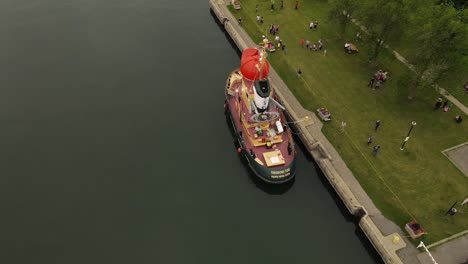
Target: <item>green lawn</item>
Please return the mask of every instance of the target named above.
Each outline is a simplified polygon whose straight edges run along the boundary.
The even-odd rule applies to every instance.
[[[269,32],[268,27],[272,23],[281,25],[279,34],[289,50],[287,54],[277,51],[269,56],[269,60],[304,107],[314,112],[318,107],[326,106],[331,112],[335,120],[324,124],[323,132],[336,148],[367,192],[385,216],[402,226],[414,218],[430,233],[423,239],[427,245],[462,231],[468,228],[468,210],[453,217],[444,217],[445,212],[455,200],[461,201],[468,196],[468,179],[440,152],[447,148],[468,141],[468,117],[464,116],[465,121],[461,124],[453,123],[453,117],[461,112],[454,108],[447,113],[431,111],[438,94],[431,88],[421,93],[412,101],[407,100],[407,88],[408,70],[387,51],[382,52],[379,65],[372,67],[367,62],[369,47],[364,43],[356,43],[361,51],[356,56],[343,53],[343,47],[346,40],[340,38],[335,23],[328,22],[326,1],[301,1],[299,10],[293,10],[293,1],[286,1],[285,10],[279,10],[280,1],[276,1],[276,11],[270,12],[271,0],[244,1],[240,11],[231,10],[237,18],[242,16],[244,28],[257,44],[261,39],[261,35]],[[378,67],[390,72],[391,77],[376,93],[366,86],[372,74]],[[327,54],[305,50],[298,44],[301,37],[315,43],[320,37],[324,42]],[[371,156],[371,148],[365,143],[370,134],[374,135],[374,143],[381,145],[381,150],[377,157]],[[399,149],[413,119],[417,124],[404,152]],[[259,14],[263,16],[265,21],[263,25],[256,24],[255,7],[259,3]],[[309,30],[308,25],[311,19],[319,21],[319,28],[315,31]],[[339,133],[340,120],[347,120],[346,133]],[[374,123],[378,118],[382,122],[377,134],[373,132]],[[300,80],[294,72],[299,66],[303,72],[303,76]],[[354,36],[355,31],[351,29],[348,36]]]

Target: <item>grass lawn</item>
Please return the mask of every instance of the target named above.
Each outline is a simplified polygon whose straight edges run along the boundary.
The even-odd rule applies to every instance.
[[[468,229],[468,209],[452,218],[443,215],[456,200],[461,201],[468,196],[468,179],[440,152],[450,147],[468,141],[468,117],[463,115],[466,121],[457,125],[453,120],[454,116],[462,113],[454,107],[447,113],[432,110],[437,94],[434,90],[428,89],[418,94],[417,98],[411,101],[407,99],[407,81],[409,73],[406,67],[398,61],[387,51],[382,52],[379,64],[373,67],[368,64],[369,48],[365,43],[356,43],[352,37],[355,33],[351,28],[348,38],[359,46],[360,54],[350,55],[343,53],[343,47],[346,40],[339,37],[336,25],[328,21],[326,1],[300,1],[299,10],[293,10],[294,1],[285,1],[285,10],[279,10],[280,1],[276,0],[276,11],[270,12],[271,0],[244,0],[240,11],[231,10],[237,18],[242,16],[244,28],[257,44],[261,41],[261,35],[269,35],[269,24],[280,24],[280,35],[289,52],[275,51],[268,59],[304,107],[314,112],[318,107],[325,106],[331,111],[334,120],[324,124],[323,131],[346,162],[363,187],[386,217],[392,220],[402,227],[414,217],[428,232],[424,240],[427,245],[462,231]],[[379,68],[390,71],[390,79],[377,91],[372,91],[367,85],[371,75]],[[300,38],[308,39],[313,43],[322,38],[327,54],[306,50],[299,45]],[[369,135],[374,135],[374,143],[382,146],[376,158],[371,155],[371,147],[367,146],[366,142]],[[403,152],[399,148],[413,120],[417,123]],[[256,23],[255,7],[259,3],[259,14],[264,17],[264,25]],[[319,20],[319,27],[316,31],[309,30],[308,25],[311,20]],[[348,124],[344,133],[338,132],[341,120],[345,120]],[[381,119],[381,126],[376,134],[373,130],[376,119]],[[301,80],[295,72],[299,66],[303,73]]]

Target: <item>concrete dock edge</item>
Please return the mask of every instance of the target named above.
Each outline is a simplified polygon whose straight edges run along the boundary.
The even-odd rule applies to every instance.
[[[285,106],[288,117],[293,121],[302,120],[306,115],[311,118],[309,121],[296,123],[295,126],[301,140],[322,171],[325,176],[351,214],[359,218],[359,226],[365,234],[385,263],[403,263],[396,251],[406,247],[405,239],[400,234],[403,232],[398,228],[399,232],[394,232],[385,236],[377,226],[368,211],[363,205],[352,190],[358,188],[360,197],[364,196],[370,201],[366,193],[362,194],[363,190],[342,160],[337,156],[336,151],[321,132],[322,124],[313,112],[304,109],[292,93],[273,68],[274,67],[270,67],[270,82],[277,95],[279,101]],[[211,9],[233,41],[241,51],[247,48],[257,46],[240,26],[227,8],[225,1],[221,0],[210,0],[209,3]],[[343,178],[339,171],[348,170],[355,182],[351,188]],[[378,210],[372,203],[371,209],[378,217],[383,218]],[[413,258],[408,256],[408,262],[413,262]]]

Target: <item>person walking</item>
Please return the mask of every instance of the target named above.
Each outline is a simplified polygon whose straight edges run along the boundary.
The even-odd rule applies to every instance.
[[[322,50],[323,46],[323,43],[321,39],[319,39],[318,42],[318,49],[321,50]]]
[[[375,80],[375,79],[374,75],[370,80],[368,84],[368,87],[373,88]]]
[[[242,27],[242,17],[239,17],[238,22],[240,27],[241,25]]]
[[[380,145],[375,145],[377,146],[374,146],[372,151],[372,155],[375,156],[377,155],[380,149]]]
[[[295,9],[297,10],[298,9],[299,1],[297,0],[295,2]]]
[[[379,89],[382,83],[382,81],[381,80],[377,80],[377,82],[374,88],[372,89],[374,90]]]
[[[376,120],[375,127],[375,129],[376,133],[381,123],[381,121],[380,120]]]
[[[258,4],[256,4],[256,13],[258,13]]]
[[[280,9],[284,9],[284,0],[281,0],[281,5]]]
[[[447,100],[443,103],[442,107],[443,111],[448,105],[449,101]]]
[[[298,68],[297,72],[297,76],[300,78],[302,74],[302,72],[300,68]]]
[[[341,123],[341,132],[345,132],[344,131],[347,125],[347,123],[343,120]]]
[[[436,102],[434,106],[434,110],[436,110],[440,109],[441,105],[442,105],[442,101],[443,101],[442,97],[439,97]]]
[[[305,43],[306,45],[307,50],[308,49],[310,44],[310,41],[308,40],[307,39]]]
[[[370,135],[367,142],[367,145],[370,146],[370,145],[373,141],[373,137],[374,136]]]
[[[304,47],[305,41],[304,39],[301,39],[300,42],[302,49]]]

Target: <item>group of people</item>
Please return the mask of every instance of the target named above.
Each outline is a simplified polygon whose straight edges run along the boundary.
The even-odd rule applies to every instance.
[[[276,46],[279,50],[280,48],[284,53],[288,53],[287,52],[286,46],[282,41],[278,34],[277,36],[276,34],[275,39],[276,44],[272,43],[265,35],[262,35],[262,40],[263,44],[267,49],[268,51],[272,52],[276,50]]]
[[[269,28],[270,34],[275,35],[277,34],[280,28],[279,25],[270,24],[270,30]]]
[[[309,27],[310,30],[317,29],[318,25],[318,21],[314,21],[316,22],[310,22]]]
[[[434,111],[441,109],[442,109],[443,112],[448,112],[450,108],[448,100],[443,101],[443,98],[441,97],[439,97],[436,102],[434,106]]]
[[[274,11],[274,8],[275,0],[271,0],[271,11]],[[284,9],[284,0],[281,0],[281,2],[280,9]]]
[[[271,0],[271,6],[270,11],[274,11],[275,9],[275,0]],[[297,0],[296,0],[294,4],[294,8],[297,10],[299,5],[299,1]],[[284,0],[281,0],[280,3],[280,9],[284,9]],[[256,14],[258,11],[259,6],[257,3],[256,6]]]
[[[381,145],[374,145],[372,148],[372,155],[376,157],[381,147],[379,146]],[[376,134],[380,126],[381,122],[380,120],[376,120],[375,127],[374,126],[374,131]],[[368,138],[367,142],[367,146],[371,146],[372,142],[373,144],[374,136],[372,135],[371,134]],[[344,132],[347,125],[347,123],[343,120],[341,123],[341,132]]]
[[[375,156],[377,155],[381,147],[379,146],[381,145],[374,145],[372,149],[372,155]],[[375,136],[371,135],[368,137],[367,144],[369,146],[373,143],[374,137]],[[381,122],[380,120],[376,120],[374,131],[377,132],[379,127],[380,127]]]
[[[306,49],[315,50],[313,51],[318,51],[323,49],[323,43],[321,39],[319,39],[317,43],[313,43],[313,44],[308,40],[301,39],[300,42],[302,48],[306,47]]]
[[[276,35],[275,37],[275,41],[278,48],[281,48],[284,52],[285,48],[285,44],[284,46],[283,42],[279,36],[280,35]]]
[[[256,17],[257,23],[262,24],[263,24],[264,20],[263,21],[263,16],[257,15]]]
[[[434,111],[436,111],[440,109],[442,109],[443,112],[447,112],[450,110],[450,106],[451,104],[449,100],[445,100],[444,102],[442,97],[439,97],[436,101],[436,102],[434,106]],[[456,115],[454,119],[456,123],[461,123],[463,120],[461,116],[460,115]]]
[[[369,82],[368,87],[372,88],[374,90],[380,88],[381,84],[387,80],[388,76],[388,72],[384,72],[383,70],[379,69],[372,77]]]
[[[275,47],[274,43],[273,43],[264,35],[262,35],[262,42],[264,47],[266,47],[267,51],[271,52],[275,51]]]

